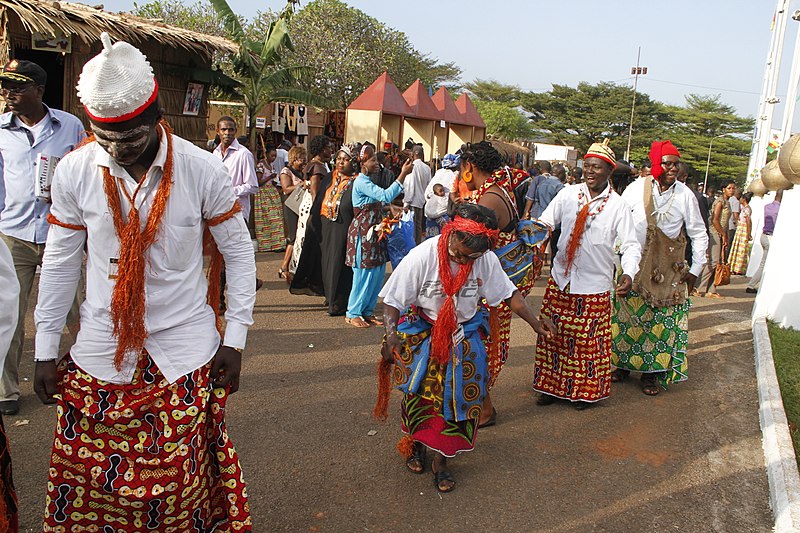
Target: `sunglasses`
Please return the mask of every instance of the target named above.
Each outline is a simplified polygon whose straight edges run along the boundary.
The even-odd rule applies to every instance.
[[[681,161],[661,161],[661,166],[668,169],[671,168],[675,167],[677,168],[680,162]]]
[[[448,242],[448,253],[453,259],[457,261],[461,260],[466,261],[472,261],[478,259],[483,256],[485,252],[474,252],[470,254],[463,254],[457,250],[453,249],[452,242]]]
[[[36,86],[33,84],[29,84],[27,85],[19,85],[9,86],[3,85],[0,89],[0,94],[7,95],[13,95],[17,96],[22,94],[26,92]]]

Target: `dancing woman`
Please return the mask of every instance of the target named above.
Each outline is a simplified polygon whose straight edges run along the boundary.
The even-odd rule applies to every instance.
[[[455,488],[455,481],[447,469],[446,458],[473,449],[483,402],[488,390],[488,368],[490,363],[485,343],[491,333],[487,311],[479,305],[483,298],[492,307],[504,302],[539,334],[550,337],[554,329],[551,323],[541,324],[520,293],[504,272],[497,257],[484,252],[492,249],[498,236],[496,217],[490,209],[463,202],[456,207],[454,220],[443,228],[442,234],[425,241],[412,250],[398,266],[379,295],[384,298],[385,341],[382,348],[383,378],[376,415],[385,416],[388,407],[389,365],[395,363],[395,384],[404,394],[401,411],[403,431],[408,434],[398,447],[407,458],[406,466],[413,473],[425,472],[427,448],[435,452],[431,466],[437,491],[448,492]]]

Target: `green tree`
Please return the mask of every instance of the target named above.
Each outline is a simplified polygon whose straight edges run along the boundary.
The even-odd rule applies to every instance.
[[[284,51],[294,49],[289,33],[289,23],[297,0],[288,0],[285,8],[269,25],[261,40],[255,40],[246,33],[241,20],[231,9],[226,0],[211,0],[211,4],[222,20],[230,37],[240,48],[232,59],[234,69],[242,84],[240,89],[251,124],[250,137],[250,146],[255,146],[255,119],[257,112],[269,103],[283,101],[297,102],[318,107],[328,107],[329,101],[313,92],[298,88],[299,81],[305,76],[309,76],[311,72],[307,67],[287,66],[281,56]]]
[[[523,95],[523,91],[517,86],[504,84],[494,80],[477,79],[472,82],[464,84],[464,88],[475,96],[475,98],[480,100],[505,103],[514,106],[519,104]]]
[[[704,173],[711,144],[711,162],[709,166],[709,182],[718,185],[723,180],[734,179],[740,186],[744,184],[751,144],[751,133],[754,126],[754,120],[736,115],[734,107],[721,103],[720,95],[708,96],[689,94],[686,98],[686,106],[670,106],[666,109],[670,118],[661,137],[671,139],[681,151],[682,159]]]
[[[550,91],[542,93],[522,93],[520,104],[533,115],[532,121],[535,129],[552,143],[575,146],[579,153],[584,153],[592,143],[608,137],[617,156],[621,158],[626,150],[633,92],[631,88],[607,82],[603,82],[593,85],[582,81],[576,88],[555,84]],[[664,106],[642,93],[637,92],[632,143],[632,159],[635,163],[660,130],[660,124],[667,118]]]
[[[295,48],[287,57],[296,62],[311,67],[316,76],[301,81],[300,86],[307,90],[311,90],[335,102],[339,108],[345,108],[371,84],[386,69],[402,91],[418,78],[427,86],[450,85],[456,84],[461,71],[454,63],[441,63],[436,59],[415,49],[405,34],[392,28],[339,0],[315,0],[308,4],[291,19],[290,28]]]
[[[210,35],[227,37],[222,21],[208,1],[198,1],[192,4],[184,4],[178,1],[154,0],[142,5],[134,1],[134,9],[130,12],[136,16],[156,20],[186,29]]]
[[[486,124],[486,130],[489,135],[505,141],[528,140],[534,136],[534,130],[529,120],[518,110],[505,102],[480,100],[476,99],[474,102],[476,108]]]

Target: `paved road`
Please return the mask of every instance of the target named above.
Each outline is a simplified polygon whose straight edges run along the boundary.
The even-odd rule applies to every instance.
[[[481,431],[475,451],[450,462],[458,487],[452,494],[438,495],[429,476],[408,474],[394,448],[399,436],[398,395],[394,393],[390,422],[382,424],[370,419],[376,389],[374,371],[381,334],[377,329],[357,330],[323,313],[320,298],[290,296],[276,276],[279,254],[259,255],[259,275],[269,281],[258,295],[254,325],[245,355],[243,387],[229,402],[229,428],[240,455],[249,486],[255,532],[472,532],[476,531],[629,532],[672,531],[767,532],[772,524],[759,425],[749,315],[752,299],[746,297],[741,277],[722,291],[724,300],[698,299],[691,313],[689,380],[654,398],[643,396],[635,380],[614,387],[611,398],[581,413],[565,405],[537,407],[530,389],[534,336],[518,318],[513,324],[511,357],[494,392],[499,417],[497,427]],[[15,478],[21,501],[23,531],[39,532],[55,411],[38,403],[29,382],[24,385],[22,412],[4,421],[11,438]],[[528,301],[538,309],[545,283],[541,279]],[[22,375],[32,377],[32,363],[23,364]],[[28,331],[32,339],[32,322],[29,316]]]

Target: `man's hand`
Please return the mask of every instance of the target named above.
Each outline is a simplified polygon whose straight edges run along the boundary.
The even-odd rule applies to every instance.
[[[691,294],[693,292],[697,278],[697,276],[688,272],[686,272],[681,279],[681,281],[686,283],[687,287],[687,294]]]
[[[212,362],[211,373],[211,377],[215,388],[224,388],[230,385],[230,393],[232,394],[238,391],[241,368],[241,353],[233,348],[225,346],[220,346]]]
[[[533,328],[537,334],[542,335],[549,339],[553,338],[556,334],[556,327],[549,318],[545,317],[539,317],[536,325],[535,323]]]
[[[57,377],[56,360],[50,361],[36,362],[35,366],[34,387],[35,392],[43,404],[54,404],[58,401],[54,396],[57,392]]]
[[[394,363],[396,356],[400,353],[401,343],[396,333],[387,334],[381,348],[382,359],[388,363]]]
[[[619,282],[616,287],[616,295],[620,297],[626,297],[629,293],[632,287],[632,280],[630,276],[624,273],[620,278]]]
[[[400,177],[404,177],[411,173],[413,169],[413,160],[409,157],[403,164],[401,168]]]

